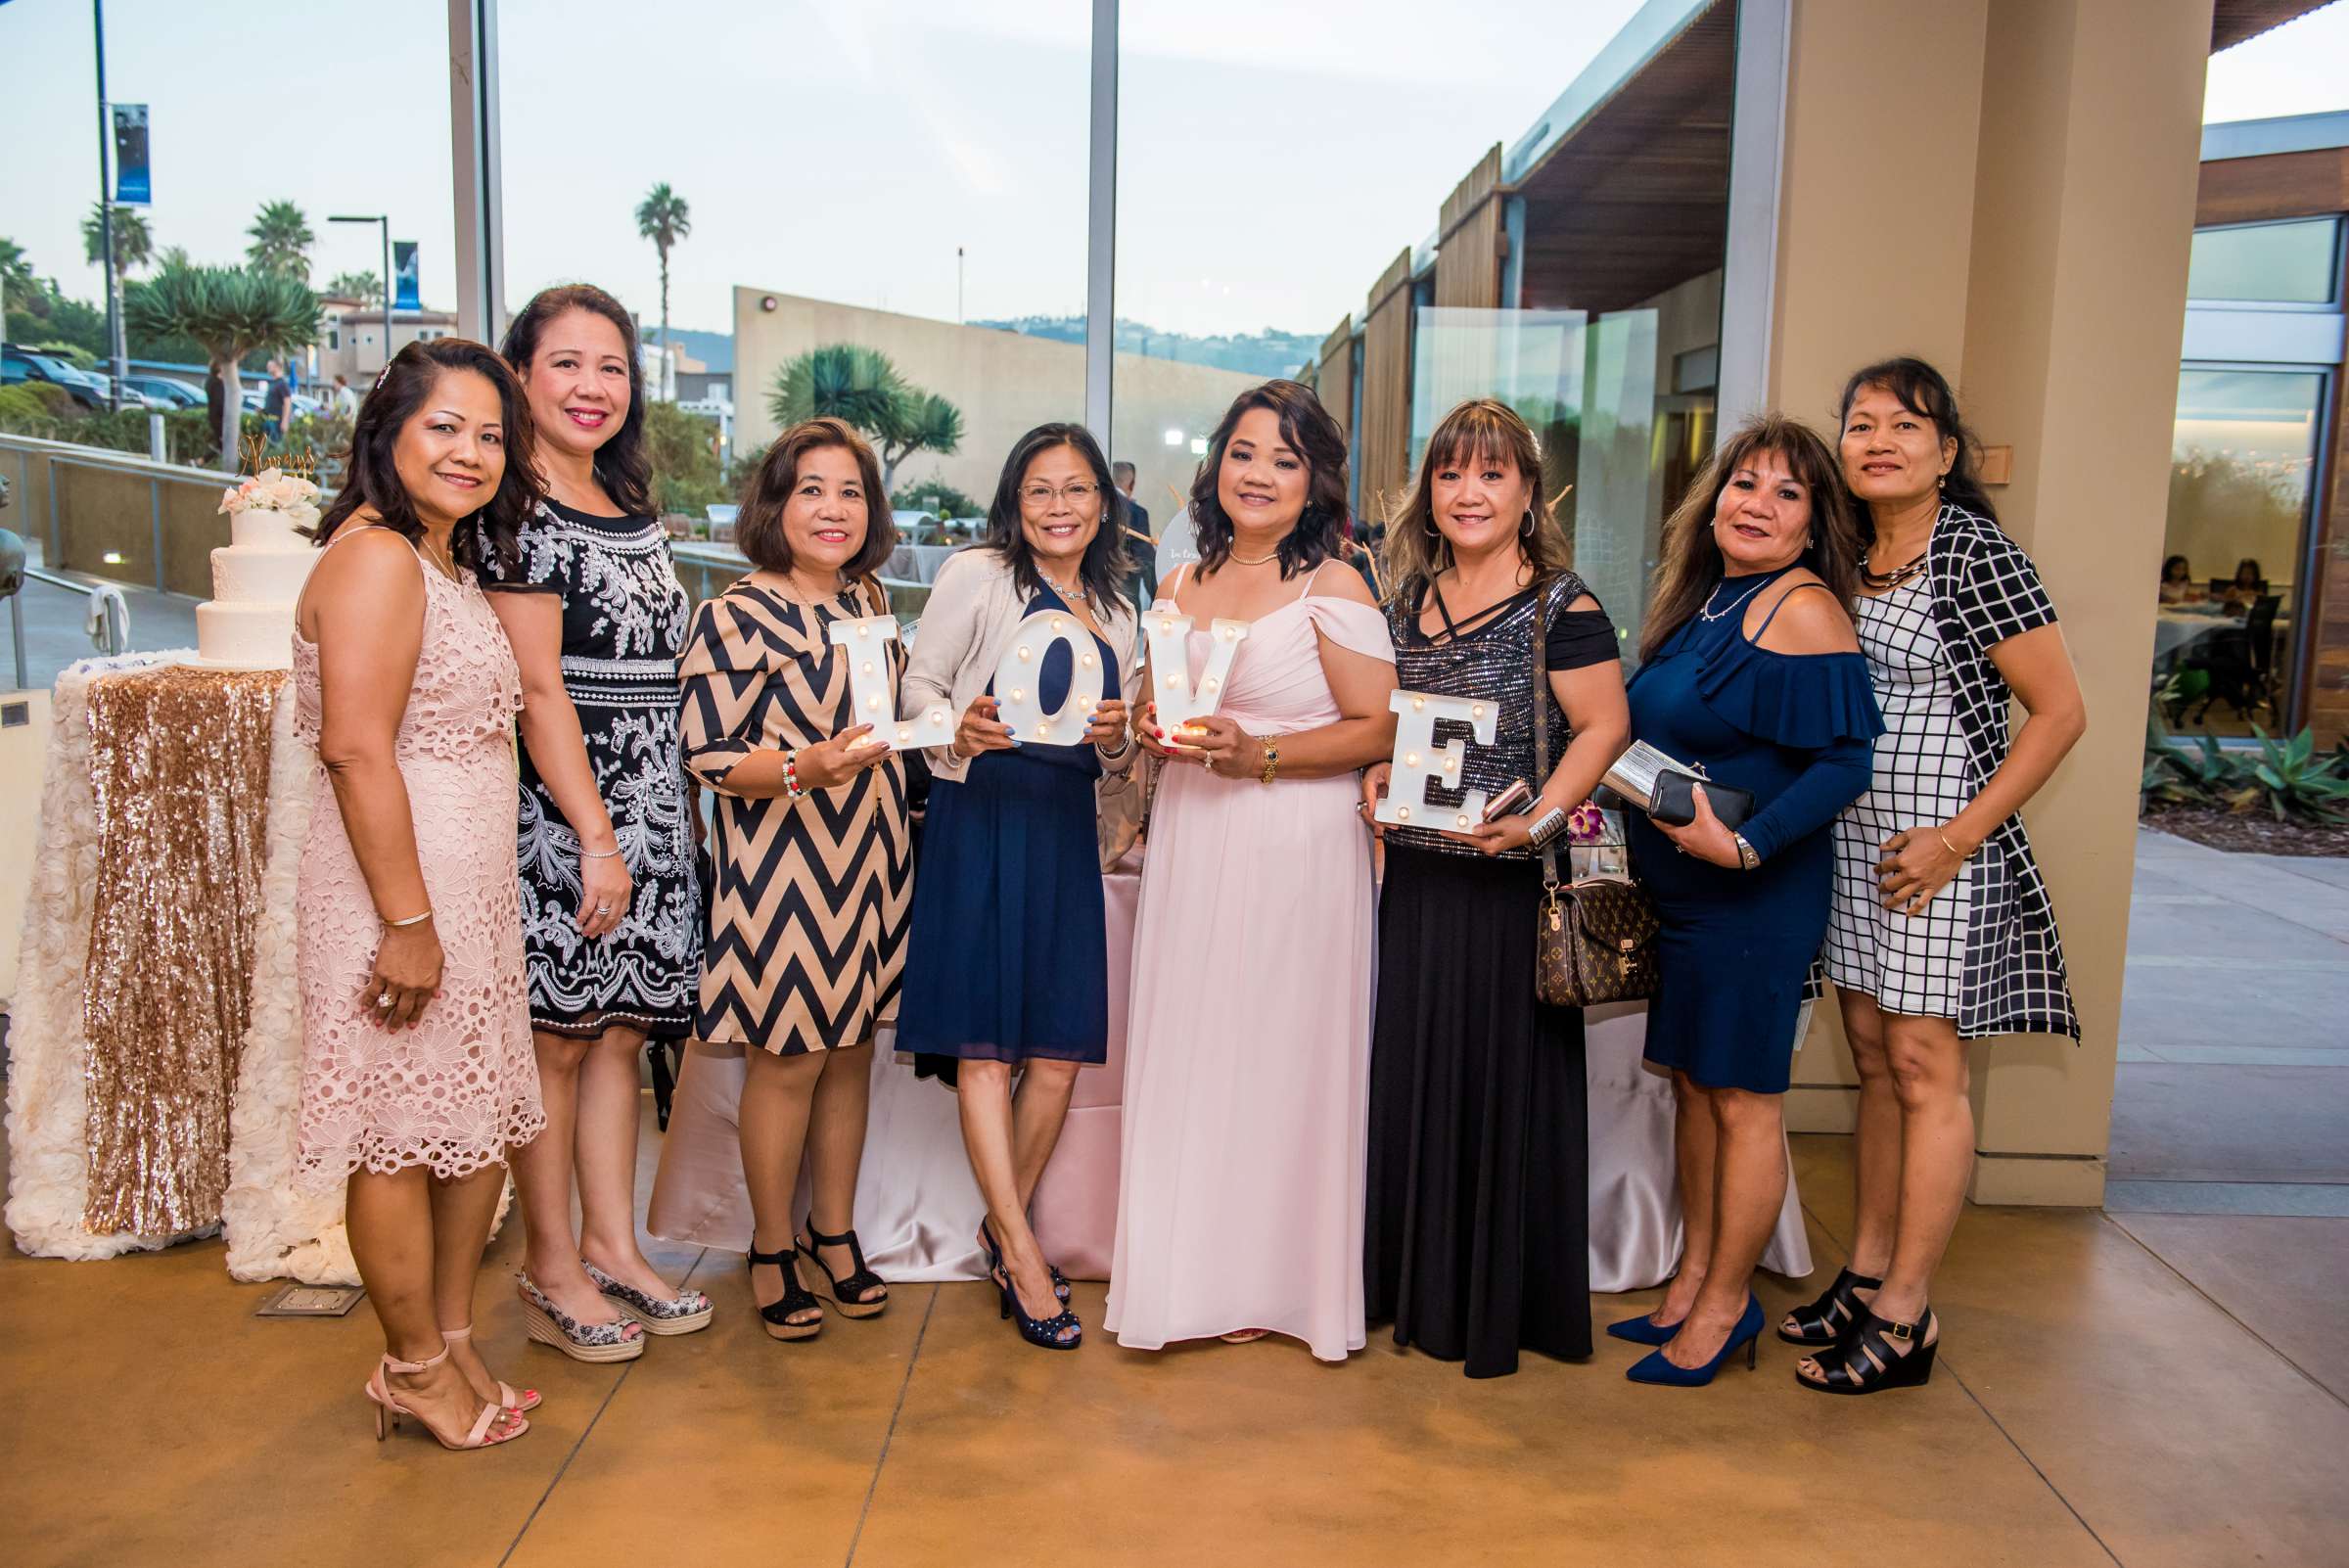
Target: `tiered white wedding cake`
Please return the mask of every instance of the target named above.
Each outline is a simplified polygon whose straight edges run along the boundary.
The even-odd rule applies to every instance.
[[[221,511],[231,514],[232,544],[210,552],[214,598],[196,609],[199,653],[203,664],[219,668],[290,669],[296,601],[319,553],[301,530],[313,529],[319,520],[318,488],[308,481],[271,467],[225,491]]]

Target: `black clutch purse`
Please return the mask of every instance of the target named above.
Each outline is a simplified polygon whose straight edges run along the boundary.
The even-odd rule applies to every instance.
[[[1693,788],[1701,783],[1715,816],[1732,833],[1742,826],[1753,813],[1755,802],[1752,792],[1671,768],[1658,772],[1654,791],[1646,808],[1653,821],[1681,827],[1695,821]]]

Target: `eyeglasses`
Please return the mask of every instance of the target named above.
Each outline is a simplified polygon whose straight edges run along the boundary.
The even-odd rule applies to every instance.
[[[1079,480],[1059,488],[1039,484],[1023,485],[1018,492],[1023,505],[1039,508],[1047,506],[1056,498],[1065,498],[1073,507],[1083,508],[1099,497],[1102,491],[1096,484]]]

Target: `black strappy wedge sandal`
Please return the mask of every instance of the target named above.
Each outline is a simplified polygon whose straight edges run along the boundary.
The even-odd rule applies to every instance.
[[[1882,1279],[1856,1274],[1848,1268],[1841,1268],[1831,1285],[1814,1301],[1790,1312],[1775,1331],[1780,1341],[1808,1348],[1829,1348],[1838,1344],[1857,1327],[1865,1309],[1856,1294],[1860,1290],[1876,1290],[1882,1286]],[[1789,1332],[1788,1321],[1794,1325],[1794,1331]]]
[[[1818,1358],[1823,1375],[1816,1380],[1797,1370],[1797,1380],[1806,1387],[1823,1393],[1853,1396],[1871,1394],[1897,1388],[1920,1387],[1928,1382],[1938,1346],[1937,1319],[1928,1306],[1915,1323],[1898,1323],[1865,1311],[1859,1324],[1840,1346]]]
[[[812,1309],[821,1314],[823,1305],[805,1288],[798,1273],[796,1247],[766,1254],[756,1249],[755,1244],[746,1255],[746,1271],[760,1266],[778,1267],[785,1284],[784,1294],[776,1301],[757,1309],[768,1337],[787,1342],[811,1339],[819,1333],[824,1323],[821,1314],[811,1321],[791,1321],[793,1315]]]
[[[810,1224],[806,1233],[810,1243],[801,1248],[802,1255],[817,1269],[826,1282],[828,1292],[842,1316],[862,1320],[880,1315],[889,1304],[885,1281],[868,1268],[853,1228],[839,1235],[827,1235]],[[851,1252],[854,1269],[847,1277],[834,1276],[815,1249],[821,1246],[847,1246]],[[884,1294],[877,1299],[864,1299],[866,1292],[882,1286]]]

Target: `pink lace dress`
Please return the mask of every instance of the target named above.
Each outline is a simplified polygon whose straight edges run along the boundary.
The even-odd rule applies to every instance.
[[[313,774],[313,809],[298,881],[298,963],[304,1030],[296,1180],[312,1189],[332,1188],[359,1169],[384,1174],[422,1164],[439,1177],[457,1177],[504,1161],[507,1146],[529,1142],[545,1125],[530,1026],[512,812],[518,779],[512,728],[521,701],[519,670],[503,632],[476,580],[454,581],[417,558],[426,588],[422,649],[396,743],[422,871],[445,958],[441,990],[413,1028],[393,1034],[377,1022],[366,988],[384,930],[348,839],[338,800],[321,764]],[[319,649],[296,631],[293,646],[297,734],[314,749],[321,733]]]

